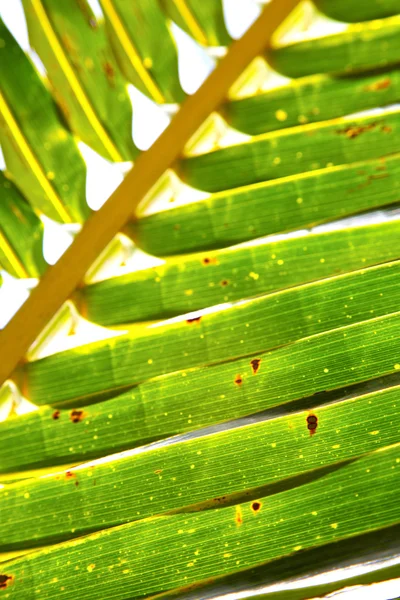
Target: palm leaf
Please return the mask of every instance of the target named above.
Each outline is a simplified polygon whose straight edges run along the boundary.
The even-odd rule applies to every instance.
[[[70,0],[61,3],[51,0],[24,0],[24,4],[32,47],[36,50],[45,66],[54,91],[54,96],[71,128],[85,142],[107,158],[116,161],[131,160],[137,153],[131,138],[131,127],[132,111],[125,83],[117,67],[106,37],[103,24],[98,22],[86,1],[77,2]]]
[[[268,58],[273,68],[289,77],[300,77],[317,73],[355,72],[384,67],[398,63],[400,40],[400,16],[396,16],[383,20],[369,21],[364,23],[351,26],[344,32],[311,40],[305,40],[274,48],[268,54]]]
[[[315,0],[315,3],[318,8],[329,16],[334,19],[355,22],[386,17],[398,14],[400,11],[400,5],[398,0],[373,0],[367,3],[361,3],[356,0]]]
[[[179,83],[177,54],[172,36],[169,32],[164,16],[159,5],[151,0],[143,0],[129,4],[120,0],[102,0],[102,6],[110,32],[111,41],[121,68],[126,77],[139,89],[153,100],[160,103],[171,102],[179,102],[183,100],[184,94]]]
[[[0,593],[6,598],[146,598],[198,600],[223,595],[292,600],[329,594],[348,585],[369,585],[398,577],[399,483],[398,405],[400,390],[398,205],[398,107],[350,116],[354,112],[398,101],[398,16],[393,2],[346,8],[347,21],[390,17],[345,28],[329,22],[312,8],[308,15],[340,32],[313,39],[311,34],[281,35],[285,27],[308,28],[306,5],[277,33],[273,47],[270,38],[297,0],[273,0],[253,27],[231,48],[199,92],[187,99],[169,127],[149,151],[139,156],[134,169],[101,210],[91,215],[64,256],[44,274],[32,295],[1,337],[0,371],[7,376],[20,358],[20,363],[0,392],[1,411],[12,413],[0,423]],[[63,221],[79,220],[71,210],[87,204],[83,193],[77,198],[60,195],[60,205],[69,217],[54,213],[55,203],[43,197],[34,164],[47,174],[53,160],[59,171],[47,184],[72,183],[74,169],[83,164],[75,144],[80,139],[112,161],[129,160],[138,155],[131,138],[131,114],[127,80],[159,105],[182,101],[172,20],[214,56],[222,56],[230,40],[221,2],[139,1],[134,7],[118,0],[101,0],[105,22],[83,1],[23,0],[31,40],[47,70],[43,82],[4,26],[5,114],[14,117],[4,134],[7,168],[19,189],[5,185],[1,200],[3,265],[16,276],[42,275],[42,212]],[[31,104],[20,94],[26,83],[51,107],[52,122],[77,158],[65,168],[58,144],[40,150],[53,139],[40,109],[30,124]],[[278,70],[296,76],[318,74],[271,90],[265,56]],[[159,266],[137,269],[133,242],[120,234],[122,228],[140,247],[157,256]],[[318,3],[327,13],[344,10],[338,1]],[[61,108],[72,135],[59,122],[51,94]],[[20,82],[8,63],[7,52],[24,75]],[[305,580],[299,589],[298,579],[323,572],[324,580]],[[265,54],[243,73],[250,61],[265,50]],[[322,230],[298,231],[324,223]],[[344,568],[363,565],[361,573]]]
[[[43,225],[39,219],[12,183],[0,172],[0,219],[1,223],[0,234],[0,263],[5,270],[17,277],[37,277],[44,271],[46,264],[42,255],[43,237]]]
[[[3,23],[0,20],[0,34],[4,43],[1,48],[0,55],[2,78],[2,95],[0,101],[0,140],[5,157],[7,169],[25,196],[34,207],[56,221],[66,222],[81,221],[88,216],[89,211],[85,199],[85,189],[86,167],[72,137],[59,120],[52,98],[42,82],[32,64],[22,51]],[[15,72],[20,74],[20,78],[15,78]]]

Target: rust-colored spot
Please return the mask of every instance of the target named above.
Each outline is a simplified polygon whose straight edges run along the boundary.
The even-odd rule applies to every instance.
[[[217,497],[213,499],[214,502],[219,503],[224,502],[226,498],[226,496],[220,496],[222,497]]]
[[[371,130],[375,128],[377,124],[375,123],[371,123],[371,124],[359,126],[350,126],[346,127],[343,129],[337,130],[338,135],[344,135],[349,138],[352,139],[357,137],[361,134]]]
[[[79,409],[73,409],[70,414],[70,418],[73,423],[77,423],[81,421],[83,419],[84,415],[84,411]]]
[[[372,174],[368,176],[368,181],[369,181],[386,178],[389,177],[388,173],[383,173],[379,174]]]
[[[0,574],[0,589],[4,589],[9,586],[12,582],[14,578],[15,577],[4,574]]]
[[[221,286],[227,286],[229,282],[227,281],[229,280],[222,280],[221,282]]]
[[[79,486],[79,482],[77,479],[75,482],[75,486],[78,487]]]
[[[389,126],[385,126],[385,125],[381,127],[381,130],[386,133],[390,133],[392,132],[392,128]]]
[[[154,474],[158,475],[162,473],[163,470],[162,469],[158,469],[154,471]]]
[[[217,264],[218,261],[217,260],[215,257],[204,257],[202,260],[202,262],[204,265]]]
[[[254,359],[250,361],[251,367],[254,375],[256,374],[259,369],[261,361],[261,359]]]
[[[65,478],[68,479],[76,478],[76,476],[74,472],[70,471],[66,471],[65,474]]]
[[[60,417],[60,410],[55,410],[52,415],[52,417],[54,420],[58,420]]]
[[[115,84],[115,72],[113,66],[107,61],[102,65],[105,74],[110,84],[113,85]]]
[[[318,421],[317,416],[313,414],[309,414],[306,419],[307,425],[308,430],[310,431],[310,435],[316,434],[316,430],[318,425]]]
[[[262,505],[261,502],[257,501],[253,501],[251,505],[251,508],[253,512],[258,512],[261,508]]]
[[[191,323],[199,323],[201,319],[201,316],[199,316],[197,317],[191,318],[186,320],[186,322],[190,324]]]
[[[386,89],[391,86],[391,80],[388,78],[386,78],[368,85],[364,87],[365,92],[366,91],[377,91],[381,90]]]
[[[236,376],[234,380],[234,383],[239,386],[242,384],[243,380],[240,374],[236,375]]]
[[[243,522],[243,520],[242,511],[240,506],[236,506],[235,515],[235,521],[237,526],[241,526]]]

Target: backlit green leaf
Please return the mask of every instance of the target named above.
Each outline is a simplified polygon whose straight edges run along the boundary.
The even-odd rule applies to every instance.
[[[191,514],[178,514],[143,520],[96,534],[9,562],[3,568],[3,576],[9,598],[18,598],[26,592],[39,589],[44,596],[62,592],[65,599],[79,597],[83,599],[104,595],[111,599],[137,598],[185,585],[214,576],[227,574],[287,555],[297,551],[339,540],[348,539],[360,533],[397,524],[400,519],[400,506],[398,501],[399,471],[399,446],[395,445],[375,452],[323,475],[298,488],[293,488],[253,502]],[[118,505],[110,495],[110,505],[117,509]],[[71,522],[77,506],[76,502],[71,508]],[[73,481],[67,481],[64,486],[75,487]],[[307,439],[310,447],[316,437]],[[94,490],[93,477],[87,477]],[[104,506],[104,495],[97,506]]]
[[[86,0],[62,0],[23,0],[31,44],[40,57],[46,68],[53,90],[53,94],[72,130],[86,143],[105,157],[114,161],[132,160],[138,152],[134,146],[131,133],[132,109],[125,82],[120,73],[106,37],[104,24],[97,21]]]
[[[376,19],[395,15],[400,13],[400,4],[399,0],[368,0],[368,2],[361,2],[358,0],[314,0],[315,5],[323,12],[332,18],[340,21],[353,22]]]
[[[340,388],[387,376],[400,384],[400,315],[397,313],[313,336],[267,353],[258,353],[233,361],[208,367],[180,371],[149,380],[110,400],[84,407],[66,410],[44,407],[34,412],[0,423],[0,472],[4,473],[56,464],[69,464],[127,449],[159,439],[270,409],[304,398],[303,406],[311,407],[321,402],[341,399],[347,393]],[[359,389],[360,394],[369,389],[370,383]],[[330,393],[328,399],[323,391],[338,390]],[[377,379],[377,385],[384,385],[384,380]],[[240,375],[241,384],[235,383]]]
[[[160,0],[163,7],[166,13],[175,23],[189,34],[199,43],[204,46],[221,46],[228,45],[231,40],[226,28],[224,19],[222,1],[220,0],[203,0],[199,2],[196,0]]]
[[[333,120],[271,133],[256,137],[249,141],[195,156],[189,156],[181,160],[177,168],[178,173],[185,182],[194,187],[213,192],[246,185],[253,183],[361,160],[383,157],[400,150],[399,136],[400,112],[397,108],[383,114]]]
[[[400,46],[400,15],[386,19],[370,21],[360,24],[350,25],[346,31],[318,38],[296,42],[283,46],[275,47],[268,51],[268,60],[274,69],[289,77],[299,77],[319,73],[355,72],[394,65],[399,62]]]
[[[43,226],[40,220],[13,184],[0,171],[0,262],[5,270],[15,277],[37,277],[46,269],[46,263],[43,257]]]
[[[105,392],[117,391],[158,375],[202,365],[217,363],[279,347],[312,335],[397,311],[399,306],[400,287],[398,283],[400,261],[296,287],[259,298],[195,319],[148,328],[142,332],[125,334],[58,353],[24,365],[26,391],[33,402],[41,404],[83,399]]]
[[[0,19],[0,68],[2,75],[2,91],[0,97],[0,138],[8,172],[33,207],[41,211],[54,220],[62,222],[81,222],[90,213],[85,197],[86,166],[73,138],[61,123],[51,96],[30,61]]]
[[[153,0],[136,0],[130,3],[123,0],[101,0],[101,5],[105,16],[112,45],[121,68],[126,77],[130,81],[141,91],[157,103],[181,102],[185,96],[179,83],[177,54],[174,41],[167,26],[165,17],[158,3]]]

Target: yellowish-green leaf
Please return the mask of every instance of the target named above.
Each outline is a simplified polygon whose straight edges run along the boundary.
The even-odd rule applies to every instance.
[[[105,27],[103,23],[97,21],[87,1],[63,0],[22,0],[27,20],[30,42],[40,57],[46,68],[53,90],[53,94],[72,130],[86,143],[108,159],[115,161],[124,161],[133,159],[138,153],[132,141],[132,109],[125,81],[122,77],[106,37]]]
[[[306,337],[398,311],[400,298],[399,273],[399,261],[300,286],[258,298],[194,319],[150,327],[140,332],[135,331],[54,354],[24,365],[25,385],[26,393],[33,402],[38,404],[66,402],[88,402],[89,398],[104,393],[116,392],[152,377],[201,365],[214,364],[282,346]]]
[[[46,268],[46,263],[43,257],[43,226],[40,220],[13,184],[0,171],[0,262],[5,270],[15,277],[39,277]]]
[[[199,2],[196,0],[160,0],[164,8],[166,13],[173,21],[190,35],[199,43],[204,46],[223,46],[229,44],[231,40],[226,28],[224,18],[223,11],[222,0],[203,0]]]
[[[314,0],[314,4],[323,12],[330,17],[339,21],[354,22],[383,18],[398,14],[400,14],[400,0],[369,0],[366,2],[360,2],[360,0]]]
[[[400,505],[398,501],[398,487],[400,483],[399,444],[369,454],[357,460],[319,474],[306,483],[245,504],[191,514],[176,514],[153,519],[147,519],[95,534],[11,561],[3,566],[2,574],[8,598],[20,598],[38,588],[44,598],[62,592],[64,600],[79,598],[83,600],[104,595],[111,599],[137,598],[252,567],[303,549],[322,546],[330,542],[349,539],[359,534],[398,524],[400,520]],[[103,493],[95,509],[107,506],[110,511],[117,511],[121,504],[113,499],[115,490],[110,488],[106,501]],[[67,515],[60,521],[60,511],[55,511],[56,519],[47,516],[47,525],[62,526]],[[83,510],[76,498],[70,509],[70,523],[72,528],[75,514]],[[34,520],[35,516],[24,509],[25,520],[21,527]],[[119,486],[129,494],[133,489],[119,478]],[[239,478],[244,466],[233,458]],[[85,484],[95,490],[94,481],[93,477],[86,477]],[[64,488],[74,486],[77,498],[80,493],[72,481],[65,481]],[[317,435],[307,439],[310,452]],[[59,497],[54,495],[52,509],[59,504]],[[143,503],[150,507],[152,499],[143,497]],[[259,450],[268,453],[262,442]],[[159,476],[151,474],[156,482]],[[127,506],[123,497],[121,506]],[[203,482],[209,482],[212,478],[208,477]],[[196,480],[194,468],[192,480]]]
[[[130,81],[141,91],[157,103],[170,103],[181,102],[185,97],[179,82],[177,53],[175,43],[167,26],[165,17],[159,4],[153,0],[136,0],[130,3],[123,0],[101,0],[101,5],[103,10],[114,51],[122,71],[126,77]]]
[[[319,73],[348,73],[384,67],[398,63],[400,52],[400,16],[396,15],[390,18],[351,25],[346,31],[318,38],[301,41],[282,46],[278,46],[268,51],[268,60],[274,69],[289,77],[299,77]]]
[[[177,372],[149,380],[110,400],[75,409],[57,409],[44,406],[37,411],[0,423],[0,473],[14,473],[14,479],[36,475],[16,472],[39,467],[73,464],[148,443],[160,439],[264,411],[274,409],[291,402],[288,408],[309,406],[371,391],[377,387],[400,382],[400,314],[396,313],[313,336],[276,350],[265,353],[257,353],[231,362]]]
[[[382,114],[339,119],[312,124],[257,136],[246,142],[206,153],[182,158],[177,167],[178,173],[185,182],[194,187],[212,192],[218,191],[319,169],[364,160],[383,157],[400,151],[399,133],[400,125],[400,109],[393,109]]]
[[[315,75],[302,78],[284,86],[247,97],[226,102],[220,110],[230,126],[251,135],[256,135],[301,124],[322,121],[394,103],[400,99],[400,69],[394,68],[366,75],[340,76]]]
[[[278,290],[399,258],[400,220],[289,238],[274,242],[265,241],[256,245],[170,259],[163,265],[104,280],[79,289],[79,308],[87,318],[102,325],[112,325],[165,318],[223,303]],[[200,235],[207,232],[206,228],[199,229],[200,221],[193,216],[193,225]],[[168,232],[163,237],[159,230],[158,241],[168,243]],[[309,214],[313,209],[309,206]]]
[[[81,222],[88,216],[89,212],[85,197],[86,166],[72,136],[60,122],[55,106],[49,92],[43,84],[31,62],[20,48],[0,19],[0,68],[2,75],[0,99],[0,139],[8,171],[32,206],[58,222]]]

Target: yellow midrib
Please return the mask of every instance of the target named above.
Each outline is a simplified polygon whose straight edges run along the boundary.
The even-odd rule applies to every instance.
[[[54,30],[43,6],[41,0],[31,0],[31,4],[38,18],[40,24],[51,48],[65,77],[81,107],[88,121],[113,161],[122,161],[123,158],[100,121],[89,101],[86,94],[70,64]]]
[[[207,38],[204,32],[201,28],[187,5],[186,0],[172,0],[176,8],[181,15],[183,19],[186,23],[193,37],[197,40],[206,47],[208,43]]]
[[[164,96],[147,71],[141,59],[141,58],[127,33],[123,23],[116,10],[111,0],[102,0],[101,2],[103,9],[113,28],[116,36],[124,51],[142,82],[154,100],[158,103],[162,104],[165,100]]]
[[[25,278],[29,276],[23,265],[19,259],[10,246],[6,239],[0,231],[0,249],[4,254],[6,258],[11,265],[18,277]]]
[[[12,113],[3,96],[0,91],[0,111],[22,155],[28,166],[32,171],[38,182],[52,206],[63,222],[68,223],[73,221],[64,206],[61,200],[49,182],[41,166],[36,158]]]

